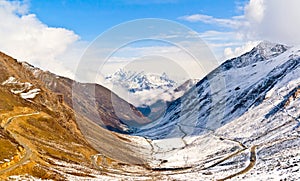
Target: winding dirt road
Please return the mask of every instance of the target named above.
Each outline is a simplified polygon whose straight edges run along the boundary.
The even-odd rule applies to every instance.
[[[185,138],[188,134],[184,131],[179,123],[177,125],[180,131],[184,134],[181,138],[181,139],[185,146],[182,148],[186,148],[184,147],[188,146],[188,143],[184,140]]]
[[[221,179],[216,180],[219,181],[224,181],[230,179],[239,175],[244,174],[246,173],[254,167],[256,162],[256,149],[257,145],[255,145],[251,147],[250,150],[250,156],[249,158],[250,162],[248,166],[242,170],[238,172],[233,174]]]
[[[12,137],[25,149],[25,154],[18,163],[11,165],[1,170],[0,171],[0,175],[13,170],[26,163],[30,158],[32,154],[32,152],[28,146],[20,141],[17,135],[12,132],[8,130],[7,129],[7,128],[12,122],[14,120],[17,118],[31,116],[40,114],[39,112],[35,112],[35,113],[19,115],[8,118],[6,122],[3,126],[3,128],[4,130],[9,132]]]
[[[97,157],[100,156],[105,157],[104,155],[98,154],[93,156],[92,155],[92,159],[93,165],[97,167],[106,171],[106,173],[115,174],[119,174],[129,176],[133,174],[133,175],[137,177],[142,176],[148,176],[152,177],[158,175],[172,175],[178,173],[189,173],[193,168],[197,168],[197,166],[192,166],[173,168],[169,168],[161,167],[162,162],[157,168],[146,168],[146,170],[142,171],[138,171],[132,172],[128,170],[118,169],[118,170],[106,168],[102,167],[97,164]],[[236,140],[223,137],[213,134],[215,133],[211,130],[208,131],[212,131],[212,135],[221,140],[225,140],[233,142],[239,145],[241,149],[240,149],[218,161],[215,163],[207,167],[198,169],[198,171],[202,171],[214,167],[227,160],[239,154],[248,149],[250,149],[250,159],[249,157],[250,162],[248,166],[242,170],[238,172],[221,179],[218,180],[221,181],[229,179],[230,179],[239,175],[244,174],[250,170],[255,166],[256,160],[256,149],[257,145],[250,147],[251,148],[246,147],[243,143]],[[156,151],[155,150],[155,143],[153,143],[151,139],[144,137],[145,141],[149,144],[151,148],[150,153],[152,158],[154,158],[154,154],[157,153],[161,153]],[[185,148],[188,144],[184,139],[188,134],[183,130],[181,126],[185,126],[183,125],[177,124],[178,130],[184,134],[180,137],[184,144],[185,145],[181,148]],[[151,172],[146,172],[149,171]]]

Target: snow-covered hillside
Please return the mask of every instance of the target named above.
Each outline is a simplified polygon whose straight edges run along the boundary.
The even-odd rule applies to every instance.
[[[166,135],[165,128],[170,129],[170,127],[176,127],[177,122],[183,121],[188,125],[194,128],[216,129],[242,115],[251,108],[260,104],[264,99],[267,93],[284,77],[289,73],[293,72],[298,66],[298,52],[297,48],[290,48],[289,51],[287,46],[265,42],[263,42],[249,52],[239,57],[227,61],[200,81],[183,96],[171,103],[165,115],[155,123],[152,123],[153,127],[148,124],[148,129],[141,131],[147,135],[160,135],[159,138],[165,137],[159,133],[164,132]],[[189,135],[198,135],[204,131],[197,129],[190,131]],[[147,130],[155,130],[155,134],[148,132]],[[221,84],[216,86],[216,82]],[[153,129],[156,127],[160,129]]]
[[[260,180],[279,179],[296,180],[300,179],[299,169],[300,159],[300,108],[300,47],[291,47],[267,42],[263,42],[249,52],[241,56],[227,61],[200,81],[183,96],[171,103],[163,117],[139,130],[134,134],[147,138],[147,141],[152,148],[151,159],[152,166],[162,170],[181,169],[185,172],[171,177],[174,179],[227,179],[232,178],[237,179]]]

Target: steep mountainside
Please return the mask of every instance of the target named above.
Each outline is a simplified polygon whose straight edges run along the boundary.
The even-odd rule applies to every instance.
[[[241,56],[227,61],[208,75],[183,96],[170,104],[164,116],[157,121],[144,127],[135,134],[148,138],[149,142],[153,147],[153,158],[152,165],[164,170],[183,168],[188,169],[187,174],[178,175],[171,178],[210,179],[219,179],[224,180],[232,178],[241,179],[258,179],[262,180],[275,179],[299,180],[300,146],[300,124],[299,120],[300,114],[299,108],[300,64],[300,47],[291,47],[267,42],[263,42],[249,52]]]
[[[125,133],[131,131],[128,126],[137,126],[150,122],[147,118],[133,106],[125,101],[109,90],[97,84],[83,83],[79,83],[67,78],[61,77],[56,75],[49,72],[45,72],[39,69],[29,65],[23,62],[24,67],[28,70],[32,72],[35,77],[43,82],[47,88],[56,93],[60,95],[67,105],[75,109],[76,113],[80,116],[86,117],[88,119],[103,127],[117,132]]]
[[[75,114],[75,111],[69,106],[71,103],[71,98],[66,96],[61,92],[55,92],[50,89],[45,77],[51,77],[50,73],[44,73],[39,70],[32,71],[28,64],[21,63],[4,54],[0,53],[0,154],[0,180],[16,178],[9,176],[18,175],[29,175],[21,179],[30,180],[32,177],[58,180],[71,179],[96,178],[103,175],[98,168],[98,163],[101,159],[96,158],[99,154],[104,155],[108,166],[115,167],[120,167],[120,162],[124,165],[132,163],[144,166],[144,162],[136,150],[138,149],[137,144],[121,135],[106,130],[95,124],[96,120],[91,120],[83,114]],[[54,76],[57,81],[53,83],[60,84],[60,91],[66,91],[65,95],[69,93],[70,80]],[[110,109],[104,99],[99,97],[98,101],[101,106],[99,109],[103,108]],[[100,92],[95,95],[105,94],[108,90],[98,87]],[[111,116],[113,122],[115,117],[108,114],[107,119]],[[38,76],[44,74],[44,79]],[[80,94],[74,97],[80,99]]]
[[[247,112],[251,107],[259,105],[264,99],[267,92],[271,90],[275,84],[281,80],[281,78],[294,71],[298,66],[298,57],[296,48],[287,51],[288,47],[283,45],[274,44],[266,42],[263,42],[249,52],[239,57],[226,61],[219,67],[213,71],[195,85],[188,93],[171,103],[165,115],[156,123],[152,123],[153,127],[151,129],[155,130],[155,135],[160,135],[159,138],[164,138],[162,132],[166,133],[164,129],[176,126],[176,122],[184,121],[190,126],[208,129],[216,129],[222,126]],[[198,135],[205,130],[194,130],[193,135]],[[156,127],[159,129],[152,129]],[[147,133],[145,129],[143,132]]]

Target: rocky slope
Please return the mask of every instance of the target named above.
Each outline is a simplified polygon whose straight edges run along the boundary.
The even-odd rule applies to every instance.
[[[122,99],[114,93],[104,87],[97,84],[85,83],[80,83],[67,78],[58,76],[49,72],[46,72],[25,63],[22,63],[24,67],[28,70],[33,73],[34,77],[42,81],[46,87],[55,93],[61,96],[61,97],[68,106],[72,107],[79,116],[83,116],[101,126],[110,130],[123,133],[130,132],[130,127],[142,125],[149,122],[147,118],[132,105],[128,103]]]
[[[34,178],[39,178],[59,180],[70,179],[96,178],[103,175],[98,168],[98,164],[99,158],[95,160],[94,156],[99,154],[104,155],[108,166],[117,167],[119,163],[128,164],[142,165],[146,164],[136,150],[139,149],[134,142],[116,133],[108,131],[100,127],[96,121],[81,112],[77,113],[71,106],[70,86],[71,80],[55,76],[48,72],[44,72],[33,68],[27,64],[18,62],[14,59],[0,52],[0,145],[0,180],[16,178],[10,176],[23,175],[28,175],[18,179],[30,180]],[[97,101],[102,107],[97,109],[110,109],[110,106],[103,97],[99,96]],[[101,87],[97,87],[96,95],[103,95],[109,94],[111,97],[111,92]],[[87,89],[82,89],[82,94],[75,94],[75,99],[82,99],[75,103],[80,103],[88,99],[80,97],[86,94]],[[107,119],[111,118],[112,124],[117,120],[114,115],[106,114]],[[75,86],[88,87],[90,84],[83,84],[75,83]],[[83,111],[90,108],[84,107]],[[57,86],[50,85],[52,83],[56,84]],[[53,79],[57,80],[49,83]]]
[[[298,151],[300,143],[299,101],[300,71],[300,47],[291,47],[267,42],[263,42],[248,53],[225,62],[199,82],[185,95],[171,103],[163,117],[140,130],[135,134],[148,138],[153,148],[152,166],[157,167],[161,170],[184,168],[189,171],[173,177],[179,179],[188,178],[193,179],[197,178],[206,179],[257,179],[261,180],[276,179],[299,180],[299,170],[300,156]]]
[[[214,130],[228,123],[247,112],[251,107],[259,105],[263,100],[267,92],[271,90],[276,83],[283,77],[292,72],[298,67],[297,50],[291,49],[287,52],[288,47],[283,45],[274,44],[266,42],[263,42],[249,52],[239,57],[226,61],[219,67],[213,71],[200,81],[184,95],[171,103],[165,115],[157,122],[147,126],[156,131],[154,135],[161,135],[157,138],[164,138],[160,131],[165,132],[164,128],[176,127],[176,122],[185,121],[191,126],[204,128],[210,130]],[[190,135],[200,135],[204,130],[196,130]],[[155,126],[160,129],[153,129]],[[143,132],[147,133],[145,129]]]

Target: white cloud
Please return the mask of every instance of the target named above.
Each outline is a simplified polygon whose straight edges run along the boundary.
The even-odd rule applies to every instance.
[[[201,22],[218,26],[229,28],[231,32],[219,32],[214,34],[219,38],[223,34],[225,38],[229,33],[230,35],[232,45],[229,45],[227,40],[214,40],[214,37],[203,37],[215,50],[217,46],[218,48],[217,52],[221,52],[219,48],[223,46],[224,53],[224,57],[230,57],[239,55],[246,50],[252,49],[258,40],[267,40],[272,42],[281,43],[289,45],[293,45],[300,44],[300,20],[299,22],[300,13],[299,9],[300,5],[300,0],[294,0],[284,1],[282,0],[251,0],[241,8],[239,4],[239,9],[243,9],[243,13],[239,16],[226,19],[217,18],[202,14],[197,14],[186,16],[179,18],[192,22]],[[212,34],[211,30],[208,34]]]
[[[0,1],[0,7],[5,7],[5,9],[9,12],[13,12],[17,14],[21,14],[20,15],[28,13],[28,1],[24,0],[26,1],[10,1],[2,0],[4,1]]]
[[[294,45],[295,44],[300,44],[300,20],[299,22],[300,13],[299,9],[300,5],[300,0],[291,0],[287,1],[277,0],[250,0],[249,4],[245,5],[245,16],[248,22],[249,22],[249,26],[244,30],[247,39],[251,39],[253,37],[261,39],[265,39],[270,41],[288,44]]]
[[[259,44],[259,41],[248,41],[250,42],[245,42],[247,43],[243,45],[238,47],[233,48],[229,47],[225,48],[224,51],[224,55],[223,59],[225,60],[240,56],[241,55],[245,53],[250,51],[251,49]]]
[[[28,13],[28,6],[27,1],[0,1],[0,41],[0,50],[14,57],[21,61],[26,61],[34,65],[42,68],[65,76],[72,77],[72,72],[63,65],[64,62],[59,57],[63,55],[69,46],[75,43],[80,38],[72,31],[62,28],[49,27],[37,19],[36,15]]]
[[[230,19],[215,18],[215,17],[202,14],[192,14],[194,15],[190,15],[181,17],[179,18],[190,22],[203,22],[209,24],[216,24],[220,26],[228,27],[232,28],[242,26],[240,25],[244,22],[242,21],[244,17],[242,16],[237,16],[233,17]]]
[[[246,5],[244,9],[245,10],[245,14],[248,19],[249,20],[253,22],[261,22],[263,20],[265,11],[265,5],[264,0],[257,0],[253,1],[253,0],[249,2],[250,3]]]
[[[177,0],[122,0],[124,3],[131,4],[145,5],[154,4],[164,4],[175,3],[179,1]]]
[[[244,41],[241,40],[238,35],[234,32],[229,32],[211,31],[205,31],[207,32],[200,33],[199,36],[205,41],[212,51],[219,62],[220,63],[222,63],[228,56],[226,55],[225,57],[224,53],[224,49],[227,48],[233,49],[237,47],[240,47],[244,45]]]
[[[173,46],[154,46],[139,47],[131,46],[122,47],[109,58],[102,69],[102,74],[108,76],[106,75],[112,74],[121,68],[128,67],[132,68],[136,67],[142,71],[151,72],[156,71],[160,71],[161,74],[165,71],[170,70],[168,75],[177,77],[173,79],[182,79],[187,77],[180,77],[176,76],[179,75],[177,69],[174,68],[175,65],[180,67],[187,72],[180,76],[188,76],[188,78],[196,78],[203,77],[207,72],[199,68],[198,62],[189,54],[183,50],[179,47]],[[167,61],[169,65],[160,63],[164,60]]]

